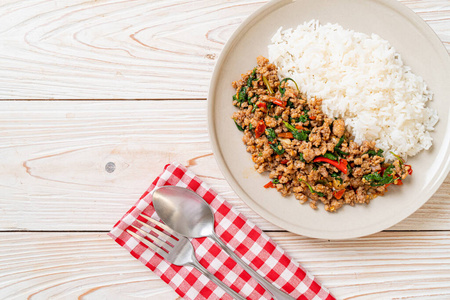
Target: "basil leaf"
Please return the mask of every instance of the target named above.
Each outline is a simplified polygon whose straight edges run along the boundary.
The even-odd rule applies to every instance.
[[[284,153],[285,149],[281,147],[280,143],[276,143],[278,144],[270,144],[269,146],[273,149],[275,153],[280,155]],[[279,145],[281,148],[280,150],[278,147]]]
[[[307,141],[309,136],[310,131],[304,130],[300,131],[300,132],[292,125],[285,121],[283,121],[284,124],[287,128],[293,135],[294,138],[298,140],[305,141]]]
[[[299,160],[303,162],[305,162],[305,160],[303,156],[303,153],[300,152],[299,155]]]
[[[335,179],[340,181],[341,184],[343,181],[339,174],[340,173],[333,173],[332,172],[331,177],[335,178]]]
[[[339,156],[344,157],[349,155],[349,153],[347,152],[345,152],[339,149],[339,148],[342,144],[344,141],[344,137],[342,136],[334,148],[334,150]]]
[[[267,128],[265,133],[267,137],[270,142],[274,141],[277,137],[275,131],[271,128]]]
[[[252,81],[256,80],[256,70],[257,68],[255,67],[252,72],[248,78],[247,83],[247,87],[251,87],[252,85]]]
[[[364,175],[363,178],[370,183],[371,186],[381,186],[389,184],[394,182],[395,178],[392,176],[395,166],[391,165],[387,167],[382,175],[377,172],[376,172],[369,174]]]
[[[301,122],[304,123],[308,121],[308,119],[307,115],[301,115],[297,120],[297,122]]]
[[[383,152],[385,152],[381,149],[377,150],[379,151],[371,150],[368,151],[364,154],[368,154],[371,157],[376,156],[383,157]]]
[[[233,119],[235,123],[237,128],[241,131],[244,131],[243,127],[242,127],[236,122],[237,121]]]
[[[296,130],[296,132],[292,132],[295,139],[303,141],[308,141],[310,131],[304,130],[300,131],[300,132]]]

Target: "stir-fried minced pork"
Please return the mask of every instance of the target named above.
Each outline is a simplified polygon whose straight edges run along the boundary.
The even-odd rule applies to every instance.
[[[298,89],[291,86],[297,84],[288,78],[279,81],[276,67],[261,55],[257,60],[258,66],[242,75],[243,78],[232,83],[237,92],[233,97],[233,105],[240,109],[232,115],[237,127],[244,133],[243,140],[258,172],[270,172],[269,176],[272,180],[265,187],[274,187],[284,196],[293,194],[302,204],[310,200],[310,206],[316,209],[317,201],[322,202],[326,211],[335,212],[344,205],[367,204],[374,198],[385,193],[389,184],[402,185],[402,180],[412,173],[411,166],[407,165],[399,158],[391,164],[384,161],[383,150],[377,148],[374,142],[365,141],[360,145],[352,141],[350,133],[346,130],[344,120],[328,118],[322,111],[320,98],[307,101],[305,96],[299,93]]]

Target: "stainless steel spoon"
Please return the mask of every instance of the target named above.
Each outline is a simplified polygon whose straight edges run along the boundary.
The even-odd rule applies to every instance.
[[[186,237],[193,238],[210,237],[232,258],[262,285],[266,290],[270,292],[275,299],[280,300],[295,299],[277,288],[250,267],[238,256],[216,235],[214,227],[214,216],[210,207],[199,195],[192,191],[185,188],[173,186],[164,186],[152,191],[154,207],[158,215],[165,224],[175,231]]]

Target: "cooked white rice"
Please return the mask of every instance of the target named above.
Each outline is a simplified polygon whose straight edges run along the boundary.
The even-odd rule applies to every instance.
[[[272,39],[272,44],[268,46],[269,60],[279,68],[279,77],[292,77],[308,98],[315,97],[323,99],[323,110],[329,117],[339,117],[345,120],[347,128],[354,136],[356,142],[360,143],[365,140],[376,141],[377,147],[383,149],[388,160],[392,159],[391,151],[405,158],[416,154],[423,149],[429,149],[432,144],[431,132],[438,119],[436,111],[426,107],[426,102],[432,99],[432,94],[422,78],[412,73],[409,67],[404,65],[400,56],[389,43],[376,34],[368,35],[343,28],[337,24],[320,25],[316,19],[299,26],[295,29],[279,29]]]

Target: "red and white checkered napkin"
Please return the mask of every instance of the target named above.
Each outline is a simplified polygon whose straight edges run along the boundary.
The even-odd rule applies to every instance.
[[[125,231],[136,219],[142,212],[154,218],[159,220],[152,205],[151,191],[157,187],[167,185],[174,185],[189,188],[197,193],[210,204],[214,212],[216,233],[241,257],[261,274],[278,287],[298,299],[336,299],[295,262],[290,259],[281,248],[256,226],[249,221],[190,171],[180,164],[170,164],[165,166],[164,171],[152,184],[137,203],[122,218],[114,227],[109,234],[113,239],[167,283],[181,296],[186,299],[232,299],[229,295],[194,268],[175,266],[163,259],[134,238]],[[262,287],[218,246],[210,238],[192,239],[198,261],[219,279],[248,299],[271,299],[270,294]]]

